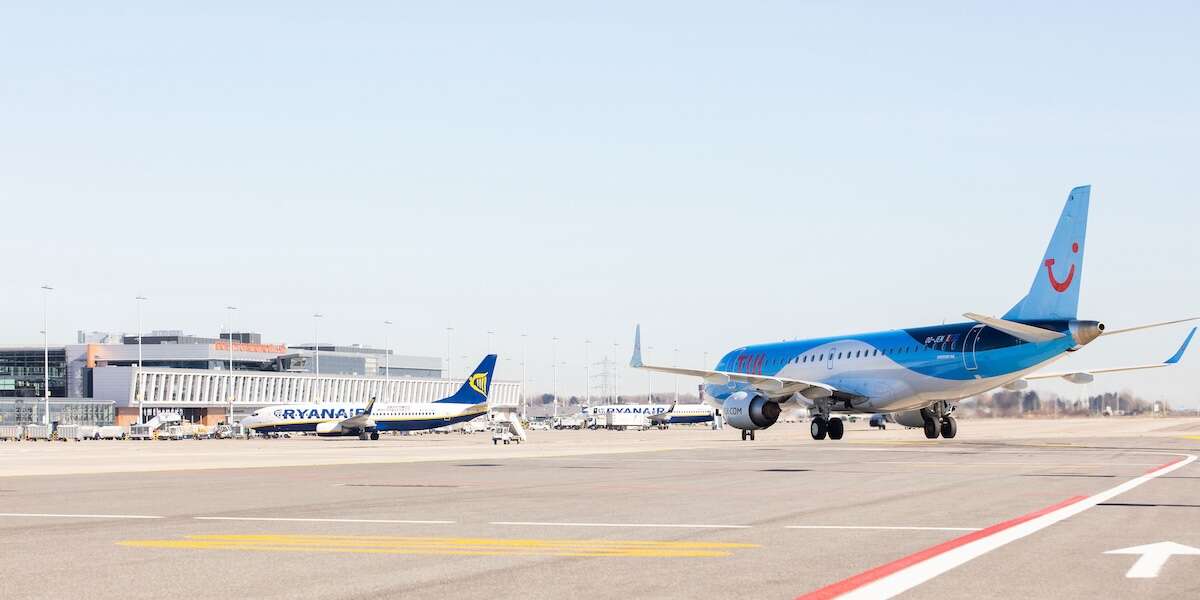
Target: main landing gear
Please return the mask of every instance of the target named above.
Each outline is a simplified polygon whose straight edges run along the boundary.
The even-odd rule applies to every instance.
[[[827,437],[832,440],[841,440],[844,434],[844,426],[843,421],[839,418],[829,418],[822,416],[818,416],[813,418],[810,424],[810,434],[814,440],[823,440]]]
[[[935,406],[921,410],[924,418],[923,430],[927,439],[937,439],[939,436],[945,439],[951,439],[955,437],[957,433],[957,420],[952,416],[942,407],[935,410]]]

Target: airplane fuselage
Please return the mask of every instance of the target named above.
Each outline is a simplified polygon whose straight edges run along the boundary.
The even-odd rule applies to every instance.
[[[1065,355],[1079,345],[1069,331],[1069,321],[1031,321],[1027,324],[1068,335],[1046,342],[1032,343],[975,322],[970,322],[741,347],[726,354],[715,367],[717,371],[782,377],[823,383],[857,397],[852,401],[831,403],[834,410],[846,412],[877,413],[917,409],[938,401],[956,401],[1009,383]],[[754,389],[746,383],[732,381],[726,384],[707,384],[704,392],[719,402],[734,393]]]
[[[412,403],[408,404],[378,404],[373,409],[367,429],[380,432],[426,430],[468,421],[487,413],[487,405],[483,403],[474,405],[447,403]],[[292,404],[265,407],[256,411],[241,423],[257,433],[316,432],[319,424],[341,421],[362,414],[365,409],[365,405],[331,404]],[[334,435],[355,435],[355,431],[343,431]]]

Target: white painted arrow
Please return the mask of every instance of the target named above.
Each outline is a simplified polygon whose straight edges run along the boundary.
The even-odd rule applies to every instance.
[[[1191,547],[1173,542],[1166,541],[1156,543],[1108,551],[1104,554],[1142,555],[1126,573],[1126,578],[1152,578],[1157,577],[1162,568],[1172,555],[1200,555],[1200,548]]]

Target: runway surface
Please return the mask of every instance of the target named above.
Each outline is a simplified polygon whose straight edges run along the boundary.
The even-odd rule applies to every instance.
[[[0,598],[64,597],[143,598],[182,594],[192,598],[262,597],[561,598],[833,597],[839,593],[872,597],[902,593],[911,598],[982,597],[1200,597],[1200,554],[1167,557],[1154,576],[1127,577],[1142,555],[1105,552],[1163,542],[1200,546],[1200,419],[1180,419],[1153,425],[1142,435],[1048,435],[1029,424],[971,439],[969,422],[958,440],[927,441],[916,431],[869,432],[855,427],[842,442],[813,442],[801,424],[772,429],[754,442],[739,442],[736,430],[664,432],[534,432],[524,447],[493,447],[481,436],[469,442],[431,438],[372,444],[355,440],[278,440],[272,452],[399,452],[414,444],[466,446],[450,460],[191,470],[43,475],[0,477]],[[95,446],[6,445],[3,452],[55,453],[50,472],[64,455],[154,450],[114,442]],[[244,450],[235,440],[161,445],[163,452]]]

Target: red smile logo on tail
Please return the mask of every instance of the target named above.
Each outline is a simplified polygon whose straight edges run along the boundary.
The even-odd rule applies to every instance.
[[[1044,263],[1047,269],[1048,276],[1050,283],[1055,291],[1062,293],[1069,289],[1075,273],[1075,266],[1073,263],[1070,267],[1065,281],[1059,282],[1055,276],[1053,271],[1053,267],[1056,262],[1054,258],[1047,258]],[[1078,243],[1073,243],[1071,248],[1073,253],[1078,253],[1079,249]]]

